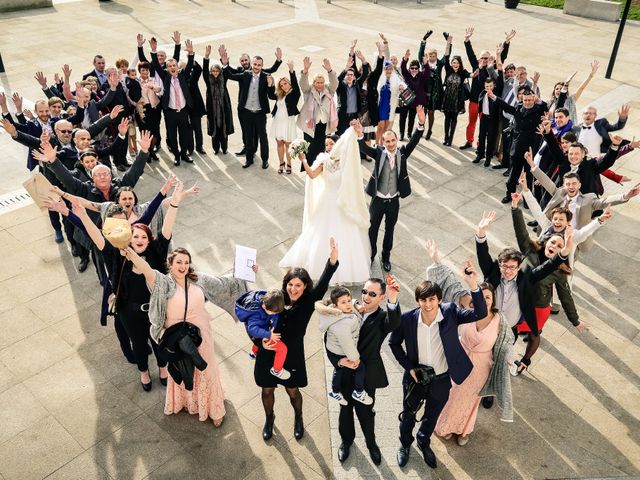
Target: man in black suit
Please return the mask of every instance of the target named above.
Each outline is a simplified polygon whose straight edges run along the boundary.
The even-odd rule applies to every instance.
[[[370,72],[370,68],[368,63],[362,52],[358,51],[353,56],[349,55],[346,68],[341,73],[338,77],[339,85],[336,91],[338,98],[338,123],[337,134],[341,135],[349,126],[350,121],[358,118],[359,113],[362,109],[362,87]],[[357,69],[355,63],[355,57],[359,58],[362,63],[362,69],[357,76]]]
[[[412,193],[407,168],[407,159],[418,143],[424,130],[426,115],[422,106],[417,106],[418,125],[409,142],[404,146],[398,148],[397,143],[398,139],[394,131],[388,129],[383,135],[384,147],[380,146],[373,148],[367,145],[363,138],[363,128],[359,121],[355,120],[351,123],[359,137],[360,152],[375,159],[375,165],[365,191],[371,196],[369,237],[371,246],[371,255],[372,263],[377,251],[377,239],[379,230],[383,217],[385,218],[385,230],[382,253],[382,267],[387,272],[391,270],[390,255],[393,244],[393,235],[399,212],[400,198],[405,198]]]
[[[237,108],[238,120],[240,124],[242,133],[243,145],[242,149],[235,154],[239,156],[246,154],[246,146],[248,143],[246,139],[245,114],[245,110],[240,101],[241,93],[239,89],[238,96],[238,101]],[[246,53],[242,53],[239,60],[240,66],[236,67],[229,66],[228,68],[230,73],[241,73],[251,70],[251,57]],[[277,48],[275,54],[276,56],[276,60],[270,68],[262,68],[262,72],[269,74],[275,73],[282,62],[282,53],[280,48]],[[254,137],[253,141],[256,146],[259,140],[258,137]]]
[[[161,104],[163,109],[167,131],[167,143],[174,156],[174,165],[179,166],[182,160],[189,163],[194,162],[187,154],[190,144],[191,133],[188,112],[192,102],[188,83],[194,60],[193,44],[190,40],[185,40],[185,48],[188,54],[188,60],[185,69],[179,72],[177,61],[172,58],[166,61],[166,70],[161,68],[156,51],[157,43],[153,37],[150,41],[151,48],[152,64],[162,79],[164,88]],[[178,147],[178,134],[180,147]]]
[[[375,414],[374,410],[376,389],[387,387],[389,383],[380,353],[381,346],[388,334],[399,326],[401,313],[397,300],[399,287],[395,280],[388,286],[380,278],[370,278],[364,285],[362,292],[363,319],[361,324],[357,348],[360,355],[360,361],[366,365],[365,390],[374,401],[372,405],[366,405],[345,395],[346,405],[341,405],[339,419],[339,432],[342,441],[338,451],[338,459],[342,464],[349,456],[350,448],[355,438],[354,409],[358,418],[372,461],[378,466],[381,461],[381,455],[375,439]],[[357,363],[333,354],[327,351],[328,357],[335,368],[357,369]],[[344,374],[340,391],[348,392],[354,389],[354,376]],[[379,305],[388,297],[387,307],[384,311]]]
[[[238,105],[243,111],[245,134],[245,146],[246,162],[242,168],[249,168],[254,162],[254,156],[260,141],[260,154],[263,169],[268,168],[269,149],[266,128],[266,119],[269,112],[268,91],[268,76],[263,70],[263,59],[258,56],[253,57],[250,71],[245,70],[240,73],[233,73],[229,68],[228,54],[225,47],[221,44],[219,51],[223,68],[224,78],[239,82],[239,98]],[[282,55],[278,48],[277,54]]]
[[[618,121],[611,125],[606,118],[597,119],[597,108],[590,106],[584,109],[583,114],[583,123],[573,128],[574,133],[578,136],[578,142],[585,146],[590,156],[595,157],[601,153],[605,153],[611,144],[609,133],[624,128],[627,120],[630,108],[629,104],[623,104],[618,111]]]
[[[93,62],[94,69],[91,71],[83,75],[82,80],[84,80],[90,76],[95,76],[98,80],[99,88],[107,82],[107,75],[105,71],[106,62],[104,57],[99,54],[94,57]]]
[[[480,93],[478,102],[479,106],[480,120],[480,124],[477,153],[475,158],[472,163],[478,163],[484,158],[484,167],[489,167],[494,153],[494,147],[496,142],[500,117],[500,109],[497,103],[490,98],[489,94],[495,91],[501,92],[503,86],[502,65],[498,59],[498,79],[497,81],[490,77],[486,78],[484,84],[484,90]]]
[[[459,341],[458,328],[460,324],[478,321],[487,315],[487,306],[481,290],[477,284],[477,274],[469,261],[464,276],[471,293],[474,309],[463,309],[455,303],[442,303],[442,291],[439,285],[428,280],[422,282],[415,288],[415,297],[418,307],[403,314],[400,326],[392,333],[389,342],[392,353],[405,371],[402,382],[403,390],[403,410],[400,416],[400,437],[401,445],[397,454],[398,466],[404,467],[409,459],[411,445],[414,441],[413,430],[415,426],[417,413],[424,401],[424,413],[416,436],[418,446],[423,454],[424,460],[432,469],[437,467],[436,457],[430,446],[430,439],[438,418],[448,399],[452,381],[459,385],[463,383],[473,369],[473,365]]]

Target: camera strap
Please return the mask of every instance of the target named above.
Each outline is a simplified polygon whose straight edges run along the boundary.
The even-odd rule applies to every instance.
[[[404,402],[408,407],[401,412],[398,416],[399,421],[402,422],[404,417],[405,419],[407,415],[413,416],[413,421],[417,423],[423,421],[425,417],[425,412],[422,416],[419,420],[416,416],[417,412],[421,409],[425,402],[425,395],[421,395],[421,397],[414,411],[408,406],[410,405],[409,400],[414,391],[414,390],[417,385],[415,382],[411,381],[411,382],[404,397]],[[427,385],[426,388],[430,390],[430,385]]]

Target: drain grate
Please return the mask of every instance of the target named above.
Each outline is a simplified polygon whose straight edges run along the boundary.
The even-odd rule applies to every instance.
[[[22,207],[27,206],[33,203],[32,199],[25,189],[20,189],[0,196],[0,215],[8,213]]]

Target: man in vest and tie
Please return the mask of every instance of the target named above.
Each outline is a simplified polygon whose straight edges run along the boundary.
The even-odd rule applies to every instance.
[[[407,159],[417,145],[423,133],[426,115],[422,106],[417,106],[418,126],[406,146],[398,147],[398,138],[394,131],[388,130],[383,133],[383,146],[379,145],[375,148],[368,146],[365,142],[363,136],[363,127],[356,119],[350,123],[358,135],[360,152],[375,159],[375,165],[365,191],[371,196],[369,237],[371,246],[371,255],[372,263],[377,251],[377,241],[379,229],[383,219],[385,219],[385,231],[381,258],[383,269],[388,272],[391,270],[390,255],[393,244],[393,235],[399,212],[400,198],[405,198],[410,195],[411,189],[407,167]]]

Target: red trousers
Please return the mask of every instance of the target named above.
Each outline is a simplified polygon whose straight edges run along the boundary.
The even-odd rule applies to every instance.
[[[282,370],[287,354],[288,350],[285,344],[281,341],[275,341],[274,345],[275,349],[275,355],[273,367],[274,370],[278,371]],[[254,344],[252,347],[252,352],[255,356],[258,351],[258,347]]]
[[[466,141],[471,144],[473,144],[475,133],[476,126],[479,115],[479,102],[469,101],[468,108],[468,113],[469,117],[468,124],[466,128]]]

